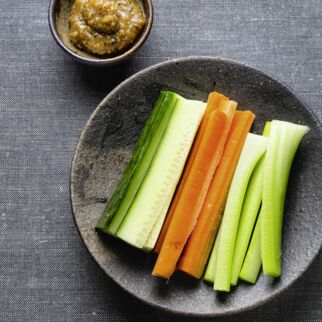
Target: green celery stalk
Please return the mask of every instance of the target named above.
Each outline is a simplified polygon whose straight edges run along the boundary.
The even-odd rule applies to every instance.
[[[239,274],[239,278],[250,283],[255,283],[257,279],[262,263],[261,258],[261,242],[260,244],[261,238],[261,213],[260,213],[257,220],[251,241],[241,270]]]
[[[256,165],[265,152],[266,150],[267,138],[257,135],[249,133],[247,136],[242,152],[237,165],[229,192],[225,209],[221,225],[222,229],[220,238],[214,285],[215,290],[228,292],[230,289],[232,270],[232,264],[238,225],[243,202],[250,177]]]
[[[204,277],[204,280],[210,283],[214,283],[215,276],[216,272],[217,261],[218,255],[219,244],[221,232],[221,226],[220,224],[218,231],[214,244],[211,254],[209,259]]]
[[[309,130],[308,126],[299,125],[282,121],[275,120],[271,122],[271,128],[264,165],[264,174],[262,202],[261,229],[261,255],[264,274],[276,277],[281,276],[281,248],[282,226],[285,199],[289,175],[294,157],[300,143],[303,137]]]
[[[244,201],[238,228],[237,236],[235,244],[234,254],[232,268],[232,276],[231,285],[237,285],[239,273],[240,273],[247,250],[251,237],[256,220],[260,207],[262,199],[263,180],[264,160],[265,156],[263,156],[258,163],[255,168],[252,174],[248,185],[247,190]],[[263,132],[263,136],[267,137],[269,134],[270,122],[266,122],[265,127]]]
[[[241,269],[247,250],[253,229],[258,213],[261,203],[262,198],[263,176],[263,170],[264,162],[263,157],[256,166],[251,177],[247,190],[239,222],[237,236],[235,244],[234,255],[232,265],[232,274],[231,285],[237,285],[239,273]]]

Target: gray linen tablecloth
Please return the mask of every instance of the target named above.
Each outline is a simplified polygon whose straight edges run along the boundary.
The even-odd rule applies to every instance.
[[[88,117],[108,92],[124,79],[143,68],[174,57],[193,55],[217,55],[241,61],[261,69],[290,85],[312,108],[322,120],[322,0],[235,1],[231,0],[154,0],[155,18],[153,30],[146,44],[133,59],[113,68],[97,69],[79,65],[61,51],[51,37],[47,22],[48,0],[1,1],[0,5],[0,158],[1,162],[0,225],[0,321],[193,321],[197,319],[170,315],[150,307],[127,295],[100,270],[85,248],[75,228],[70,209],[68,186],[70,167],[74,149],[80,133]],[[295,321],[322,321],[322,258],[321,253],[311,267],[298,282],[273,301],[252,311],[218,320],[223,321],[267,321],[272,320]]]

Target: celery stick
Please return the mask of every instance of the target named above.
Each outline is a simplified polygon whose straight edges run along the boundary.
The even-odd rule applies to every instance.
[[[261,213],[260,213],[257,220],[254,231],[244,262],[240,273],[239,278],[250,283],[255,283],[257,279],[261,266],[261,246],[260,242],[261,238]]]
[[[248,185],[238,227],[237,238],[236,238],[233,261],[232,266],[232,274],[231,285],[237,285],[238,277],[240,271],[244,260],[251,236],[261,203],[262,198],[263,176],[263,170],[264,162],[263,157],[258,163],[255,168],[252,175]]]
[[[239,274],[242,267],[243,263],[251,237],[261,203],[262,199],[263,177],[264,164],[264,160],[265,156],[263,156],[256,166],[251,176],[244,201],[239,224],[234,253],[232,268],[232,277],[231,284],[236,286]],[[270,122],[266,122],[265,127],[263,132],[263,136],[268,136],[269,134]]]
[[[249,133],[247,136],[242,152],[237,165],[228,196],[222,222],[222,229],[219,244],[218,255],[215,278],[214,288],[216,290],[229,292],[230,286],[232,270],[232,264],[239,219],[244,198],[250,177],[256,165],[265,152],[266,150],[267,139],[265,137]]]
[[[298,147],[303,137],[310,129],[306,126],[275,120],[271,122],[271,128],[264,165],[264,174],[262,203],[261,232],[261,254],[264,274],[279,277],[281,274],[281,248],[282,226],[285,199],[288,180],[293,160]]]
[[[266,137],[268,137],[270,133],[271,126],[271,122],[270,121],[266,121],[264,128],[263,133],[262,135]]]
[[[221,232],[221,226],[220,224],[217,234],[212,251],[207,266],[204,278],[205,281],[212,283],[214,283],[214,281],[215,277],[218,253],[219,243]]]

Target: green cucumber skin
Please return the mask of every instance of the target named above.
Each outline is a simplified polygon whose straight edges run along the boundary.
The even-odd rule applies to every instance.
[[[127,191],[117,211],[109,225],[107,231],[111,234],[115,235],[126,215],[131,205],[134,200],[136,195],[151,164],[154,156],[162,139],[163,135],[166,130],[168,124],[177,101],[176,93],[169,93],[165,99],[164,104],[164,108],[159,114],[160,118],[156,120],[152,126],[150,131],[154,133],[148,143],[147,141],[148,146],[144,152],[145,152],[132,177],[128,185]]]
[[[152,162],[150,168],[126,217],[115,235],[121,239],[131,245],[138,248],[144,248],[153,227],[162,211],[165,204],[178,182],[186,159],[201,119],[202,113],[204,109],[202,102],[190,101],[180,97],[174,110],[164,135]]]
[[[231,283],[232,265],[236,236],[240,214],[248,183],[253,170],[261,157],[262,157],[266,150],[267,139],[261,136],[249,133],[247,137],[237,165],[229,192],[225,209],[221,225],[222,227],[221,237],[219,243],[218,255],[214,286],[214,290],[229,292]]]
[[[267,155],[265,162],[264,173],[263,196],[262,206],[263,210],[261,221],[261,255],[264,274],[279,278],[281,274],[281,249],[282,227],[284,208],[287,186],[292,164],[295,154],[304,135],[309,131],[308,127],[287,122],[275,120],[271,122],[271,131],[268,144]]]
[[[127,193],[130,182],[146,151],[153,135],[152,130],[157,126],[159,121],[167,109],[166,109],[168,102],[175,98],[175,93],[167,92],[161,92],[159,97],[155,104],[153,109],[142,131],[132,155],[132,156],[123,174],[98,223],[96,227],[97,229],[106,233],[112,233],[108,231],[108,227]]]
[[[259,274],[261,267],[262,262],[261,259],[261,213],[260,213],[257,220],[248,250],[241,270],[239,276],[239,278],[245,281],[250,283],[255,284]]]

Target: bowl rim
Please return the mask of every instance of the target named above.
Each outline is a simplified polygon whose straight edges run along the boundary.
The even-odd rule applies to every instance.
[[[48,18],[49,28],[52,35],[54,39],[61,49],[78,61],[90,65],[101,66],[112,65],[123,61],[131,57],[134,53],[140,49],[147,39],[151,31],[153,23],[154,18],[154,14],[152,0],[139,0],[144,1],[147,5],[149,14],[147,16],[147,24],[137,40],[134,45],[130,47],[124,52],[119,55],[113,57],[107,58],[91,58],[79,55],[67,47],[62,40],[57,30],[55,20],[55,9],[58,1],[65,1],[63,0],[51,0],[49,5],[48,14]]]
[[[231,59],[218,56],[193,55],[193,56],[178,57],[152,65],[137,72],[127,78],[110,91],[94,110],[85,124],[82,130],[74,150],[74,154],[72,158],[69,181],[69,189],[71,210],[74,222],[78,232],[88,252],[105,274],[109,278],[115,283],[124,291],[136,299],[154,308],[164,312],[187,317],[206,318],[211,318],[235,315],[257,308],[266,303],[279,296],[293,285],[297,281],[301,278],[321,252],[322,248],[322,241],[316,252],[299,273],[298,275],[291,279],[289,283],[283,288],[274,291],[266,298],[250,305],[235,309],[228,310],[224,312],[202,313],[188,312],[167,307],[166,306],[150,302],[145,298],[141,298],[136,294],[131,292],[122,285],[117,282],[114,277],[109,274],[106,270],[90,251],[78,225],[73,204],[73,176],[76,159],[78,152],[85,136],[85,133],[90,126],[98,111],[104,106],[111,96],[116,94],[119,89],[139,76],[148,73],[152,70],[156,70],[161,67],[171,64],[185,62],[191,60],[222,62],[234,64],[251,70],[262,75],[275,82],[284,89],[292,94],[305,108],[310,115],[316,122],[318,129],[322,132],[322,124],[317,116],[300,95],[295,93],[293,89],[277,78],[272,76],[268,73],[248,64]]]

